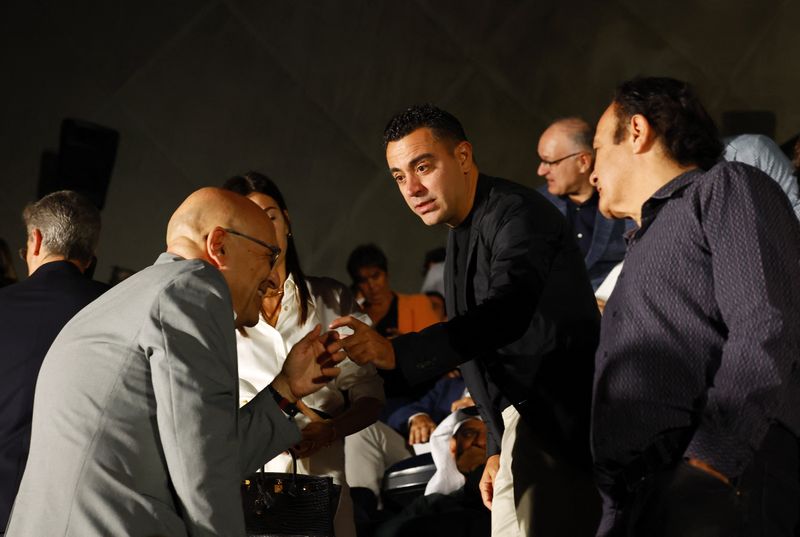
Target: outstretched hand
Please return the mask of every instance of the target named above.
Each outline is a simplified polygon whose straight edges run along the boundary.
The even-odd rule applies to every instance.
[[[305,336],[292,347],[284,363],[281,371],[273,381],[273,386],[285,397],[294,401],[317,391],[340,373],[337,363],[344,359],[344,355],[333,355],[325,349],[338,339],[338,334],[332,331],[321,335],[321,325],[316,325],[314,329]],[[289,393],[285,393],[288,388]]]
[[[332,355],[344,353],[354,362],[360,365],[372,362],[379,369],[392,369],[396,367],[394,350],[390,341],[379,334],[370,326],[351,316],[335,319],[330,326],[331,330],[346,326],[353,330],[353,334],[339,339],[327,345],[327,351]]]

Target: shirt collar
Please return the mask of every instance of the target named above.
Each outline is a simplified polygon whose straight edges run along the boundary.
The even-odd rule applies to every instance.
[[[685,188],[693,183],[703,172],[699,168],[695,168],[679,175],[672,179],[653,194],[649,200],[644,204],[646,205],[651,200],[660,200],[672,197]]]
[[[677,197],[684,189],[693,184],[698,177],[704,173],[701,169],[697,168],[683,173],[677,176],[664,185],[653,194],[642,206],[641,219],[641,225],[625,234],[625,239],[629,242],[635,237],[640,237],[647,229],[652,224],[661,208],[671,199]]]

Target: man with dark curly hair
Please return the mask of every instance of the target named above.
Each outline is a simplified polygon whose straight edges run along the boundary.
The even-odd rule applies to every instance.
[[[600,194],[600,210],[608,217],[633,219],[639,227],[629,235],[624,266],[605,310],[596,360],[593,405],[592,443],[597,479],[605,502],[600,535],[637,535],[658,536],[791,535],[798,518],[798,435],[800,431],[800,377],[797,373],[800,351],[800,283],[795,276],[800,258],[800,227],[787,199],[775,181],[757,169],[740,163],[717,162],[723,149],[715,125],[688,84],[670,78],[639,78],[620,84],[612,102],[599,121],[594,142],[597,162],[591,179]]]

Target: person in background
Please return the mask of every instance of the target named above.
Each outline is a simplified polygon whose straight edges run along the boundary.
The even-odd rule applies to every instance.
[[[722,158],[730,162],[741,162],[756,167],[776,181],[788,198],[796,217],[800,218],[800,189],[793,164],[776,143],[768,136],[753,134],[743,134],[723,139],[724,148]]]
[[[444,268],[446,257],[446,248],[437,248],[426,253],[423,272],[424,280],[420,291],[427,296],[431,302],[432,306],[438,317],[439,322],[447,320],[444,285]]]
[[[416,499],[399,513],[381,524],[376,531],[376,537],[434,537],[444,535],[455,537],[484,537],[490,534],[491,517],[489,512],[483,508],[478,483],[487,458],[487,429],[476,409],[473,407],[454,411],[441,421],[433,432],[431,439],[431,452],[436,470],[426,487],[424,496]]]
[[[25,280],[0,289],[0,533],[5,529],[26,463],[30,443],[35,384],[39,369],[50,346],[65,324],[80,310],[109,288],[85,276],[84,272],[94,257],[101,229],[100,212],[87,198],[73,191],[60,191],[48,195],[26,207],[23,214],[27,235],[26,245],[20,252],[28,268],[29,277]]]
[[[624,259],[625,247],[623,236],[627,223],[605,218],[598,210],[598,194],[589,179],[594,165],[594,154],[592,148],[593,129],[584,119],[574,117],[555,120],[540,136],[537,149],[540,161],[536,174],[546,179],[546,184],[537,190],[565,216],[583,255],[592,286],[595,291],[615,266]]]
[[[356,247],[351,253],[347,262],[348,273],[365,298],[362,307],[369,317],[375,330],[384,337],[392,338],[402,334],[419,331],[438,322],[438,318],[428,298],[423,294],[409,295],[397,293],[390,286],[387,258],[381,249],[372,243]],[[397,408],[421,397],[433,387],[435,380],[411,386],[398,371],[378,370],[384,381],[384,388],[387,400],[380,419],[384,421]]]
[[[275,268],[280,286],[273,292],[267,292],[261,303],[261,314],[255,326],[242,328],[237,334],[239,393],[242,405],[253,397],[279,373],[291,347],[317,324],[327,327],[337,316],[353,315],[368,323],[370,319],[362,313],[345,285],[331,278],[306,276],[301,268],[287,204],[278,186],[268,177],[255,171],[226,180],[224,188],[246,196],[264,211],[275,227],[278,247],[286,254],[279,257]],[[382,382],[373,366],[360,367],[348,360],[339,363],[341,373],[323,388],[302,400],[303,415],[296,418],[304,427],[305,440],[295,449],[298,472],[310,475],[329,475],[342,489],[334,522],[337,537],[355,537],[353,510],[345,473],[344,439],[376,421],[383,404]],[[266,465],[267,471],[291,472],[292,458],[287,452],[278,456]]]

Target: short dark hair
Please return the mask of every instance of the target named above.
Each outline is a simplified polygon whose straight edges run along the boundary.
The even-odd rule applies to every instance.
[[[380,248],[374,244],[364,244],[356,247],[351,253],[347,262],[347,271],[353,283],[357,284],[359,280],[359,270],[365,267],[376,267],[388,273],[388,264],[386,256]]]
[[[101,227],[101,219],[99,210],[88,198],[73,191],[63,190],[46,195],[38,201],[27,205],[22,213],[28,235],[37,228],[42,235],[42,247],[49,253],[85,263],[92,261],[98,244]]]
[[[455,144],[468,140],[462,125],[456,117],[430,103],[415,105],[391,117],[384,131],[383,139],[385,146],[404,137],[421,128],[429,128],[437,140],[446,140]]]
[[[718,162],[724,148],[715,123],[703,106],[689,83],[666,77],[638,77],[622,83],[617,88],[613,100],[617,122],[614,138],[615,143],[621,142],[626,135],[629,121],[633,115],[639,114],[644,116],[659,138],[670,157],[682,165],[696,165],[705,170],[709,169]]]
[[[250,171],[242,175],[229,178],[223,185],[224,189],[246,196],[254,192],[263,194],[274,199],[281,210],[288,212],[288,207],[282,194],[276,183],[266,175],[254,171]],[[285,254],[287,272],[292,275],[298,291],[298,298],[300,309],[300,314],[297,324],[301,325],[306,322],[308,315],[308,305],[311,299],[307,284],[306,277],[302,269],[292,233],[287,236],[287,246]]]

